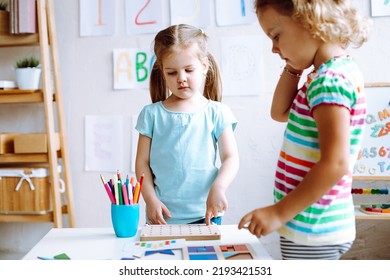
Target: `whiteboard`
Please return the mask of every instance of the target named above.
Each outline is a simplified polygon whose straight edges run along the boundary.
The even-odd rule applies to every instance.
[[[390,83],[378,83],[376,84],[366,84],[366,95],[367,109],[366,124],[362,146],[362,147],[353,171],[354,180],[390,180]]]

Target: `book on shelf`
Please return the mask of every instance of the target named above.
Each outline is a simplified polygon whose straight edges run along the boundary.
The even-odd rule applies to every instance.
[[[36,0],[10,0],[10,34],[30,34],[37,33],[37,17]]]

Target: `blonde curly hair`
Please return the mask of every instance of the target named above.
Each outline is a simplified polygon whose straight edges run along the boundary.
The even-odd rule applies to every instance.
[[[314,36],[326,42],[338,43],[345,48],[351,45],[359,47],[367,41],[370,27],[370,22],[367,18],[363,18],[352,4],[352,0],[255,0],[255,8],[257,15],[263,9],[269,6],[274,7],[281,14],[291,16],[304,27],[310,31]]]

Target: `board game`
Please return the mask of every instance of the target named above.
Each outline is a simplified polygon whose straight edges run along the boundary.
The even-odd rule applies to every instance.
[[[140,236],[141,241],[163,240],[172,239],[178,239],[183,238],[187,240],[216,240],[221,239],[221,234],[219,229],[217,225],[213,224],[209,225],[203,224],[171,224],[167,225],[146,225],[141,229]]]

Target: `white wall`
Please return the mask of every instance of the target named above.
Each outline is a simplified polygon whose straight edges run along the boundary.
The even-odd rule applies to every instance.
[[[127,36],[125,31],[123,10],[124,0],[116,1],[116,34],[108,37],[79,37],[79,1],[75,0],[62,1],[55,0],[55,6],[64,102],[70,150],[71,169],[73,180],[77,220],[77,227],[111,227],[109,201],[100,181],[99,172],[84,172],[85,157],[84,152],[84,116],[89,115],[121,115],[124,119],[124,130],[130,133],[126,135],[123,156],[126,166],[121,172],[125,174],[130,172],[131,144],[131,116],[138,113],[144,105],[150,102],[148,90],[130,90],[114,91],[112,85],[112,52],[114,48],[149,47],[154,35]],[[205,30],[211,39],[210,46],[213,53],[220,59],[218,43],[220,37],[229,36],[256,35],[261,45],[259,52],[263,55],[262,74],[259,80],[261,91],[258,96],[244,97],[225,97],[223,101],[231,107],[239,122],[235,135],[238,143],[241,161],[240,170],[235,181],[228,191],[229,208],[224,217],[224,224],[236,224],[244,214],[256,207],[264,206],[272,203],[272,195],[274,170],[283,132],[284,125],[270,120],[269,111],[273,89],[278,78],[282,63],[277,55],[271,53],[270,40],[264,36],[258,24],[226,27],[216,27],[213,0],[211,26]],[[351,50],[361,67],[367,82],[389,82],[390,42],[390,17],[375,18],[375,29],[370,42],[358,50]],[[0,249],[26,252],[51,228],[52,224],[36,224],[0,223]],[[1,130],[10,128],[6,121],[11,119],[10,115],[16,111],[22,115],[26,115],[26,107],[20,106],[0,107],[0,126]],[[29,50],[23,48],[17,49],[0,49],[0,57],[1,65],[13,64],[13,56]],[[10,127],[16,129],[37,129],[36,125],[28,119],[32,115],[27,115],[26,119],[22,119],[21,128]],[[361,0],[359,5],[363,13],[369,14],[369,0]],[[6,79],[12,79],[12,70],[1,67],[0,72]],[[168,0],[163,0],[165,4],[165,24],[169,25]]]

